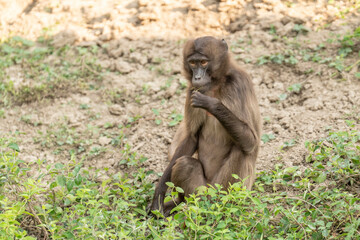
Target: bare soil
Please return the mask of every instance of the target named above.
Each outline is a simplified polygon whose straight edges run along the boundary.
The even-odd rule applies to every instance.
[[[303,166],[307,152],[304,143],[327,135],[328,131],[345,129],[345,119],[359,119],[360,92],[360,81],[353,74],[360,71],[357,64],[347,72],[340,72],[324,63],[303,60],[303,52],[314,54],[319,51],[323,58],[336,56],[340,45],[335,41],[359,26],[360,15],[352,11],[350,2],[340,0],[331,5],[325,1],[234,0],[214,1],[128,0],[78,1],[24,0],[10,1],[0,0],[0,37],[17,35],[33,40],[41,36],[50,37],[55,48],[60,48],[66,45],[91,49],[98,48],[95,61],[103,68],[101,73],[91,69],[94,74],[88,78],[89,82],[95,81],[97,75],[102,74],[102,79],[95,89],[70,90],[50,98],[45,96],[35,101],[24,102],[5,108],[4,117],[0,119],[0,132],[17,138],[21,150],[20,155],[25,161],[44,159],[48,164],[70,161],[70,149],[77,149],[86,166],[98,169],[110,169],[103,174],[126,171],[123,165],[119,165],[127,149],[126,142],[137,155],[147,158],[144,165],[156,172],[162,172],[167,164],[167,150],[177,126],[169,126],[172,113],[182,114],[185,97],[184,85],[185,80],[181,73],[181,49],[186,39],[206,35],[212,35],[226,39],[236,61],[252,76],[263,117],[263,134],[273,134],[275,139],[262,144],[257,165],[257,172],[271,168],[276,164]],[[7,69],[8,78],[1,81],[13,81],[16,87],[34,84],[26,75],[26,70],[17,65]],[[271,62],[261,65],[257,64],[260,57],[282,53],[285,57],[292,53],[298,61],[295,65],[285,62],[279,64]],[[344,60],[345,65],[350,66],[359,60],[359,56],[355,51]],[[292,93],[287,88],[301,82],[301,91]],[[294,31],[299,25],[310,31]],[[285,93],[288,97],[281,101],[280,96]],[[345,19],[341,18],[342,11],[346,13]],[[47,61],[56,61],[52,55]],[[332,43],[328,39],[336,39]]]

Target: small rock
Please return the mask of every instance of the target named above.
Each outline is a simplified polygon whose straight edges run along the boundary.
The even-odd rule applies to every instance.
[[[67,45],[72,45],[78,38],[77,34],[72,30],[67,29],[62,31],[61,31],[55,35],[54,36],[52,41],[52,45],[55,47],[59,48],[64,46]]]
[[[176,91],[178,88],[178,84],[176,83],[177,84],[173,84],[166,90],[164,98],[165,97],[166,99],[170,99],[173,96],[175,95]]]
[[[109,41],[113,39],[113,34],[110,27],[109,26],[105,26],[103,29],[102,35],[99,38],[100,41]]]
[[[133,70],[132,66],[127,62],[126,62],[122,60],[119,60],[115,62],[115,66],[116,70],[122,73],[126,74],[132,72]]]
[[[114,166],[116,163],[116,159],[115,158],[112,158],[108,159],[109,164],[112,166]]]
[[[281,23],[284,25],[286,25],[290,22],[294,22],[296,24],[302,24],[306,22],[302,19],[295,17],[286,16],[281,19]]]
[[[283,36],[287,35],[291,33],[295,25],[293,22],[290,22],[288,23],[283,27],[277,30],[277,33],[281,35],[282,36]]]
[[[201,3],[198,1],[195,1],[191,2],[191,3],[189,7],[190,10],[195,11],[199,11],[205,9],[205,6]]]
[[[278,90],[284,90],[284,84],[281,82],[274,82],[273,87]]]
[[[272,129],[274,133],[279,133],[282,129],[282,128],[280,124],[273,124]]]
[[[143,65],[147,63],[148,61],[147,57],[143,54],[142,54],[139,52],[134,52],[132,53],[131,53],[129,57],[130,57],[131,61],[134,61],[132,62],[137,63]]]
[[[77,45],[77,46],[82,47],[88,47],[96,45],[96,42],[94,41],[84,41],[78,44]]]
[[[277,17],[276,14],[268,14],[263,17],[261,17],[258,19],[260,28],[263,30],[269,30],[273,25],[276,28],[278,28],[282,26],[280,22],[279,22]]]
[[[254,85],[260,85],[262,82],[262,78],[260,77],[254,77],[252,80]]]
[[[106,13],[102,15],[97,17],[92,17],[94,18],[89,19],[88,23],[91,24],[100,23],[106,20],[110,20],[111,18],[111,13]]]
[[[99,138],[99,143],[102,147],[103,146],[110,144],[112,139],[105,136],[103,136]]]
[[[293,120],[290,119],[290,117],[285,117],[283,118],[279,121],[281,125],[284,129],[288,129],[293,126],[292,125],[292,124],[289,123]]]
[[[315,111],[323,109],[323,105],[324,105],[322,101],[314,98],[310,98],[306,100],[305,99],[304,104],[305,108],[312,111]]]
[[[151,4],[151,0],[139,0],[138,3],[140,7],[144,7],[150,5]]]
[[[113,49],[109,51],[109,55],[112,57],[117,58],[124,55],[124,51],[125,53],[124,49],[120,48],[115,48],[117,49]]]
[[[108,109],[110,113],[110,114],[118,116],[123,114],[123,108],[119,105],[111,105],[113,106],[109,106]]]
[[[114,36],[110,33],[103,33],[99,38],[100,41],[110,41],[113,37]]]
[[[99,65],[104,69],[110,68],[112,64],[113,63],[109,60],[101,60],[103,61],[99,61]]]
[[[237,20],[229,25],[229,29],[231,33],[232,33],[242,30],[245,25],[246,25],[248,21],[247,22],[246,18],[242,18],[238,20]]]
[[[275,102],[279,101],[279,96],[275,94],[271,94],[268,96],[268,100],[271,102]]]

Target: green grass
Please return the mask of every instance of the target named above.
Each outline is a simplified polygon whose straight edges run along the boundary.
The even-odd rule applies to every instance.
[[[102,77],[101,68],[96,62],[95,51],[86,48],[63,46],[65,47],[55,49],[48,41],[35,42],[16,36],[0,43],[0,105],[8,106],[14,104],[18,104],[40,100],[46,98],[52,98],[60,96],[65,96],[70,92],[81,89],[89,89],[94,85],[98,84]]]
[[[328,42],[321,43],[317,46],[311,49],[308,49],[308,42],[301,43],[297,38],[288,39],[287,37],[282,37],[276,36],[276,41],[280,41],[286,44],[287,48],[280,52],[269,55],[260,56],[257,60],[257,65],[272,64],[290,67],[295,67],[299,62],[310,62],[314,63],[314,66],[327,66],[332,72],[331,77],[342,77],[344,71],[349,72],[360,64],[360,60],[357,60],[356,55],[360,56],[360,51],[357,46],[360,39],[360,27],[358,27],[344,35],[338,35],[332,34],[327,41]],[[309,31],[297,24],[296,28],[298,33],[305,33]],[[354,75],[356,78],[360,78],[360,72],[355,72]],[[309,74],[315,70],[309,68],[308,72],[304,72],[304,74]],[[350,56],[354,57],[355,54],[355,61],[348,60]]]
[[[32,239],[36,237],[48,235],[53,239],[356,239],[360,232],[360,196],[359,192],[360,168],[360,134],[353,121],[348,121],[349,131],[330,132],[326,138],[307,142],[306,147],[309,154],[300,166],[287,167],[277,164],[274,168],[259,173],[252,191],[244,190],[241,182],[233,184],[227,192],[219,186],[204,188],[176,208],[173,216],[166,219],[148,218],[145,209],[152,196],[154,188],[148,177],[151,173],[141,166],[146,159],[138,155],[126,144],[121,163],[128,169],[128,173],[110,175],[106,178],[99,178],[99,169],[85,169],[80,161],[73,156],[67,163],[48,164],[42,159],[27,164],[17,156],[22,147],[16,144],[16,140],[5,137],[0,138],[0,239]],[[168,198],[174,197],[178,193],[174,192]]]

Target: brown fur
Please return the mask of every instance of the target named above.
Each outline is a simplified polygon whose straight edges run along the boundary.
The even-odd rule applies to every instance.
[[[231,174],[237,174],[241,179],[245,179],[245,186],[251,190],[255,175],[255,164],[259,149],[260,141],[260,116],[259,109],[252,83],[248,74],[236,66],[228,53],[226,42],[210,37],[203,37],[188,41],[185,45],[183,52],[184,75],[189,81],[185,106],[185,116],[176,133],[169,149],[169,157],[170,163],[163,175],[155,191],[155,196],[149,210],[160,209],[167,215],[176,203],[171,202],[164,206],[162,201],[167,188],[165,182],[170,180],[177,186],[183,188],[185,196],[194,192],[197,187],[208,184],[221,184],[225,187],[237,181]],[[203,94],[192,90],[192,72],[187,62],[188,57],[196,53],[200,53],[210,59],[208,72],[211,77],[211,88]],[[197,151],[197,158],[192,157]],[[178,202],[184,200],[182,195]]]

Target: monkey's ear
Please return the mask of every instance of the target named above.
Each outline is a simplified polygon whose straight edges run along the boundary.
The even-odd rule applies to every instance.
[[[226,39],[222,39],[222,42],[226,49],[227,50],[228,50],[228,46],[225,40]]]

